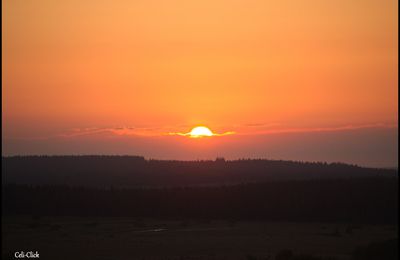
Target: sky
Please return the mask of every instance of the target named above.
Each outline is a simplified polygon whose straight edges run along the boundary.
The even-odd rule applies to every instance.
[[[221,156],[228,158],[267,158],[331,162],[338,161],[376,167],[393,167],[398,165],[398,97],[398,2],[393,0],[315,1],[208,0],[198,1],[170,0],[103,1],[4,0],[2,4],[2,73],[2,155],[31,154],[131,154],[162,159],[206,159]],[[170,133],[186,133],[198,125],[208,126],[214,133],[234,132],[234,134],[195,139]]]

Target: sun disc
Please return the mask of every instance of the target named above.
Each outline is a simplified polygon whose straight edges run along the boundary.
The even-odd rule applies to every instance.
[[[199,127],[195,127],[190,131],[189,136],[193,138],[206,137],[210,137],[214,135],[210,129],[204,126],[197,126]]]

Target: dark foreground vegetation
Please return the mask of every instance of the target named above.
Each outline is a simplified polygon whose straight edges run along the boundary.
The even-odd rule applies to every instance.
[[[3,187],[3,213],[10,215],[20,214],[37,215],[70,216],[124,216],[167,219],[194,218],[215,219],[250,220],[301,221],[315,221],[367,223],[396,223],[398,215],[398,188],[397,179],[389,178],[365,178],[361,179],[290,181],[222,186],[158,188],[137,188],[133,189],[113,188],[106,189],[82,187],[52,186],[8,185]]]

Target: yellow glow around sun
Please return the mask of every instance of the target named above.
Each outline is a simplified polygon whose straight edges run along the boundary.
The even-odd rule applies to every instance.
[[[208,127],[202,126],[198,126],[193,128],[192,128],[190,132],[185,133],[179,132],[170,132],[166,134],[171,135],[176,135],[183,136],[191,138],[213,137],[217,137],[235,134],[235,132],[231,131],[220,133],[215,133],[211,131]]]
[[[197,126],[199,127],[195,127],[189,132],[189,136],[193,138],[206,137],[210,137],[214,135],[212,131],[208,128],[204,126]]]

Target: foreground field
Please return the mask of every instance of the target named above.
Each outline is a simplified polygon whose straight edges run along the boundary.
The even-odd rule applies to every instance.
[[[351,255],[356,247],[366,245],[374,241],[380,241],[397,237],[397,226],[389,225],[353,225],[349,224],[311,223],[247,222],[194,220],[159,221],[128,218],[48,217],[4,217],[2,221],[3,232],[2,247],[3,251],[2,259],[14,259],[14,251],[38,251],[41,259],[111,259],[115,260],[124,259],[274,259],[277,253],[284,249],[288,249],[297,254],[309,254],[317,256],[332,257],[336,259],[351,259]]]

